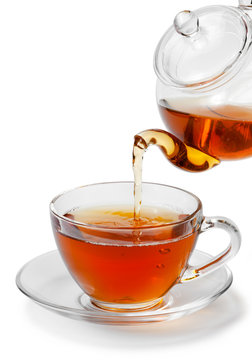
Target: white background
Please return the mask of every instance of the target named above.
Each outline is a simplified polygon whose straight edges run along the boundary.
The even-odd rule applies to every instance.
[[[127,357],[140,359],[167,358],[208,359],[226,357],[234,359],[244,351],[246,360],[251,356],[251,260],[252,248],[251,225],[251,159],[235,162],[227,162],[208,172],[197,174],[186,173],[170,165],[158,150],[153,148],[145,156],[143,180],[165,183],[181,187],[195,193],[203,200],[205,215],[222,215],[232,218],[239,226],[244,240],[240,252],[230,264],[235,280],[230,290],[206,309],[177,321],[141,327],[118,327],[98,325],[69,319],[48,311],[33,303],[20,293],[15,286],[15,276],[20,267],[32,258],[55,248],[49,220],[48,204],[52,197],[62,191],[77,186],[95,182],[117,180],[132,180],[131,159],[133,135],[142,130],[153,127],[164,127],[158,113],[155,98],[155,76],[152,65],[154,49],[160,37],[172,22],[175,14],[180,10],[214,4],[216,0],[182,0],[175,2],[164,0],[94,0],[90,1],[64,0],[5,0],[0,3],[0,41],[1,183],[1,248],[0,255],[1,277],[1,345],[2,359],[76,359],[123,359]],[[211,251],[218,251],[221,242],[212,232],[208,236]],[[229,0],[223,0],[223,4],[237,4]]]

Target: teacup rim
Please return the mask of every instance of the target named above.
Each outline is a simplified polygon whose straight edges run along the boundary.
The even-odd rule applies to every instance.
[[[103,229],[105,230],[116,231],[117,229],[128,231],[133,229],[129,227],[113,227],[86,223],[77,221],[69,218],[63,215],[58,214],[54,206],[55,201],[62,196],[70,192],[83,188],[100,185],[123,184],[134,184],[134,181],[111,181],[109,182],[100,182],[83,185],[63,191],[54,197],[49,204],[50,212],[57,217],[69,223],[88,228],[91,228],[99,230]],[[142,227],[134,227],[134,230],[143,230],[158,229],[185,223],[194,218],[197,213],[202,209],[202,203],[198,196],[197,196],[191,192],[181,188],[174,186],[161,183],[149,182],[144,181],[142,184],[155,185],[167,187],[187,193],[191,196],[196,200],[198,205],[196,210],[186,217],[178,221],[171,222],[153,226],[151,225],[146,226]]]

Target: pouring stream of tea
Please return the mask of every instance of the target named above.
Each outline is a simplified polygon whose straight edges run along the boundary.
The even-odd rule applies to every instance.
[[[146,130],[134,136],[133,157],[134,187],[134,218],[136,222],[140,219],[140,213],[142,198],[142,165],[144,153],[150,145],[157,145],[170,162],[181,169],[193,172],[198,172],[210,169],[214,166],[219,164],[219,160],[185,144],[173,135],[163,130],[158,130],[153,129],[149,130]]]

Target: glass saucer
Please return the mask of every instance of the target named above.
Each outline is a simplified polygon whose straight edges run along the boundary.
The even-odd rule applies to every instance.
[[[22,267],[18,273],[16,279],[17,286],[22,292],[34,301],[43,306],[50,309],[61,313],[73,318],[83,319],[99,323],[124,324],[138,324],[162,321],[167,321],[179,318],[199,310],[208,305],[226,291],[230,286],[232,282],[232,274],[230,270],[227,266],[223,266],[215,271],[205,276],[186,283],[175,285],[164,298],[163,302],[155,307],[144,311],[130,312],[113,312],[101,309],[92,304],[89,299],[71,277],[62,260],[58,251],[52,251],[35,258]],[[211,256],[195,249],[189,264],[200,264],[206,262]]]

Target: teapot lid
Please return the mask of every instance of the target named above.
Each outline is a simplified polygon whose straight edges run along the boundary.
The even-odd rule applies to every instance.
[[[250,46],[251,42],[251,29],[250,20],[246,13],[237,8],[224,6],[207,6],[194,11],[181,11],[175,18],[173,24],[163,36],[160,41],[156,49],[154,62],[155,70],[158,76],[163,82],[172,84],[178,87],[192,87],[201,88],[207,86],[214,81],[222,80],[226,81],[235,74],[239,70],[246,53]]]

